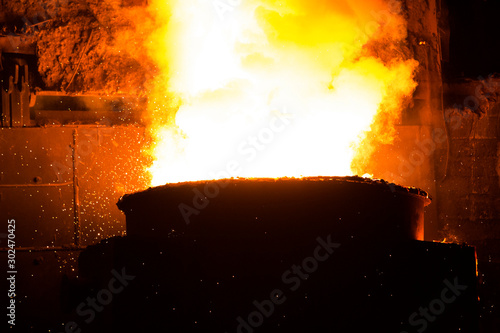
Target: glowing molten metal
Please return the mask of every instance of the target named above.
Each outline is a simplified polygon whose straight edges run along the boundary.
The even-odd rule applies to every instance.
[[[416,87],[413,77],[417,62],[411,59],[405,46],[406,26],[397,6],[380,0],[333,0],[329,1],[285,0],[205,1],[191,0],[151,1],[148,9],[156,25],[146,45],[149,55],[157,65],[158,71],[151,88],[148,115],[154,145],[150,152],[154,161],[149,170],[152,175],[152,185],[188,181],[240,177],[264,177],[341,176],[366,173],[364,168],[377,144],[391,142],[395,134],[394,126],[399,120],[401,110]]]

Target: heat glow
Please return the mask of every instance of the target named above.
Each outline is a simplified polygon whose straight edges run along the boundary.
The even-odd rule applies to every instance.
[[[302,0],[220,0],[181,0],[163,1],[156,0],[149,2],[148,13],[153,19],[154,28],[145,45],[148,55],[156,65],[157,72],[150,85],[148,115],[149,131],[154,143],[150,151],[153,161],[148,170],[151,174],[153,186],[176,182],[239,177],[274,177],[341,176],[365,173],[363,167],[378,143],[391,143],[404,104],[417,86],[412,77],[418,64],[405,50],[406,27],[396,2],[353,0],[310,1]]]

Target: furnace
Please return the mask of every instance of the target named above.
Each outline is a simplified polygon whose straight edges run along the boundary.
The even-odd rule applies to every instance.
[[[248,0],[84,0],[4,0],[0,2],[0,225],[0,252],[6,260],[15,260],[15,291],[6,283],[17,331],[141,332],[145,331],[262,333],[269,332],[353,332],[378,331],[402,333],[499,332],[500,231],[499,68],[496,58],[499,3],[482,0]]]
[[[126,263],[143,280],[131,288],[128,302],[138,296],[139,290],[155,291],[138,312],[161,314],[166,320],[161,326],[154,323],[146,326],[153,330],[163,327],[177,331],[276,332],[364,331],[374,328],[388,332],[400,332],[426,328],[428,332],[477,331],[475,250],[471,247],[436,243],[423,242],[423,210],[431,201],[426,192],[385,182],[357,177],[312,177],[308,178],[249,179],[230,179],[170,184],[123,196],[117,205],[126,213],[127,238],[85,252],[95,255],[104,249],[114,252],[114,262]],[[434,326],[419,317],[419,306],[431,302],[431,313],[439,313],[440,319]],[[455,282],[457,294],[441,308],[435,310],[436,301]],[[115,318],[128,317],[127,307],[117,307]],[[134,324],[126,320],[126,328]]]
[[[423,240],[424,232],[424,207],[431,203],[427,192],[414,188],[404,187],[383,181],[357,177],[309,177],[305,178],[250,179],[225,179],[212,181],[171,184],[124,196],[118,203],[119,208],[126,213],[128,237],[161,237],[173,233],[184,233],[193,234],[209,232],[230,235],[251,235],[267,238],[291,236],[300,238],[306,234],[335,233],[338,238],[361,238],[365,240]]]

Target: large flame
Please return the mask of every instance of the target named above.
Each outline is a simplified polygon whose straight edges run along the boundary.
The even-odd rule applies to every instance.
[[[154,161],[149,170],[152,175],[152,186],[175,182],[236,177],[264,177],[339,176],[363,173],[362,167],[377,143],[391,141],[405,98],[411,95],[416,86],[413,77],[417,63],[405,54],[406,27],[395,1],[390,5],[380,0],[322,0],[318,1],[296,0],[173,0],[169,1],[155,0],[149,4],[149,15],[154,17],[155,30],[147,40],[146,49],[158,68],[149,97],[149,130],[155,143],[150,152]]]

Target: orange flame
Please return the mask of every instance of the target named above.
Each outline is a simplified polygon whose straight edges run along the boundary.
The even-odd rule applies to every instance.
[[[150,152],[154,161],[149,170],[154,185],[176,182],[237,177],[265,177],[340,176],[364,173],[363,166],[378,142],[389,143],[394,137],[394,126],[397,122],[405,100],[416,88],[413,76],[418,63],[406,55],[402,46],[406,37],[405,22],[397,9],[380,0],[363,1],[249,0],[208,1],[180,0],[165,1],[155,0],[150,3],[149,12],[154,19],[155,29],[145,46],[158,71],[152,83],[148,113],[149,131],[155,143]]]

